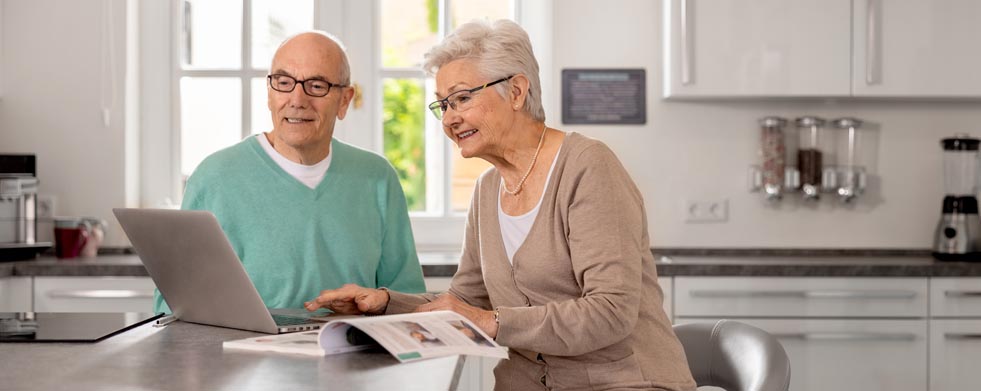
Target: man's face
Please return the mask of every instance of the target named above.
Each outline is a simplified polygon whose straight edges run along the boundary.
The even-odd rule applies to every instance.
[[[274,91],[267,82],[268,104],[273,122],[273,132],[279,140],[296,149],[304,149],[329,144],[332,137],[335,121],[344,117],[354,90],[335,86],[345,81],[341,79],[340,65],[342,60],[340,49],[331,41],[325,37],[315,34],[304,34],[293,38],[278,50],[273,60],[270,74],[279,74],[288,75],[300,81],[314,79],[327,81],[335,85],[325,97],[308,96],[299,82],[291,92]]]

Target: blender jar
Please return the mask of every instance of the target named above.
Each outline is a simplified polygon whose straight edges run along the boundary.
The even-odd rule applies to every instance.
[[[977,191],[976,186],[979,147],[980,141],[965,134],[957,134],[952,138],[946,138],[942,140],[943,150],[944,178],[945,194],[952,196],[969,196],[974,197]]]

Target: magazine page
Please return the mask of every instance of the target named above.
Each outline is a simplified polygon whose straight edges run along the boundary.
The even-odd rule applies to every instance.
[[[307,331],[302,332],[263,336],[223,342],[223,348],[286,353],[320,356],[331,354],[348,352],[366,349],[373,345],[357,345],[345,344],[341,346],[333,346],[329,352],[320,346],[320,331]],[[348,328],[351,326],[340,323],[335,324]]]
[[[448,311],[431,312],[355,318],[336,320],[322,328],[320,335],[320,345],[324,351],[333,351],[357,343],[363,343],[363,339],[359,339],[356,332],[337,324],[344,324],[354,326],[386,349],[401,362],[434,357],[459,354],[476,355],[500,358],[507,358],[507,349],[498,345],[471,322],[461,315]]]

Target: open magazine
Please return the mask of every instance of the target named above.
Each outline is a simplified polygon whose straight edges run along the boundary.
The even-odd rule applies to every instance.
[[[507,358],[507,348],[497,344],[466,318],[451,311],[430,312],[366,317],[347,317],[330,321],[317,331],[257,337],[223,342],[223,348],[281,352],[312,355],[322,355],[342,353],[366,349],[380,345],[401,362],[405,362],[428,358],[460,354]]]

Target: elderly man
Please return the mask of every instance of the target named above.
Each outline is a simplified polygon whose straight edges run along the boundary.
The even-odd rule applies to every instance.
[[[344,118],[354,92],[350,85],[350,71],[346,54],[338,41],[323,32],[307,32],[293,36],[282,43],[274,56],[267,81],[268,104],[273,120],[273,131],[251,137],[211,155],[200,164],[188,181],[182,209],[210,210],[215,214],[268,308],[301,308],[304,301],[319,294],[321,290],[338,288],[346,283],[420,292],[425,289],[410,227],[404,195],[394,170],[384,158],[332,138],[335,121]],[[158,293],[155,306],[158,311],[170,312]]]

